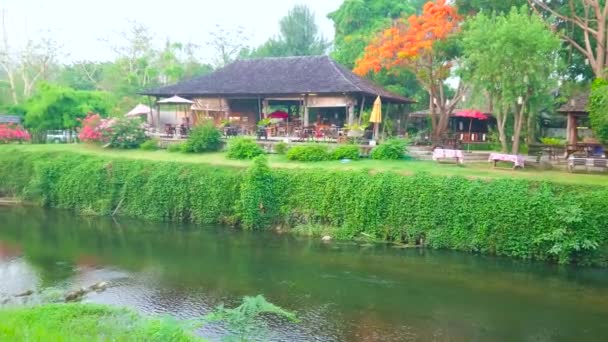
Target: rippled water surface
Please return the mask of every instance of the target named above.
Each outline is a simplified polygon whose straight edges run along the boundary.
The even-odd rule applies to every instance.
[[[69,212],[0,207],[0,295],[8,296],[30,289],[58,288],[66,290],[107,280],[112,286],[107,291],[89,295],[84,301],[127,306],[148,314],[168,314],[181,318],[195,318],[207,313],[218,304],[235,305],[245,295],[263,294],[272,302],[298,313],[301,323],[271,322],[274,340],[289,341],[605,341],[608,334],[608,272],[604,270],[568,268],[457,253],[403,249],[382,245],[360,245],[352,243],[326,243],[283,235],[242,232],[223,227],[204,227],[153,223],[120,219],[75,217]],[[212,326],[200,331],[202,335],[215,339],[222,333],[221,328]]]

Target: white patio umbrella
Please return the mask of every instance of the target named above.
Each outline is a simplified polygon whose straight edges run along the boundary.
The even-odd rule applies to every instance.
[[[184,113],[186,112],[186,108],[195,103],[192,101],[175,95],[172,97],[157,101],[158,104],[169,104],[176,105],[176,111],[175,116],[176,114],[176,121],[177,119],[177,115],[178,111],[177,109],[179,105],[183,105],[184,107]]]

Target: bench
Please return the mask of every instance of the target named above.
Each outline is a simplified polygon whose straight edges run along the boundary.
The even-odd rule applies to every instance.
[[[493,166],[496,167],[498,161],[514,163],[513,164],[513,169],[522,168],[524,168],[524,160],[523,156],[517,155],[498,153],[491,153],[489,157],[488,161],[493,162]]]
[[[583,168],[588,172],[590,168],[602,169],[600,171],[608,171],[608,159],[604,158],[589,158],[570,156],[568,159],[568,172],[575,172],[577,167]]]
[[[450,160],[455,161],[456,164],[464,164],[464,159],[463,152],[460,150],[451,149],[435,148],[433,151],[432,160],[439,162],[442,160]]]

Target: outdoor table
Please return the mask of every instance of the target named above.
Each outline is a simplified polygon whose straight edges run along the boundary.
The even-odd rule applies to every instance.
[[[464,158],[462,150],[449,149],[435,148],[433,151],[432,160],[437,161],[440,159],[455,159],[458,164],[463,164],[464,162]]]
[[[496,167],[496,163],[499,161],[511,162],[514,165],[513,168],[524,168],[524,157],[520,155],[516,155],[499,153],[491,153],[489,157],[489,161],[494,163],[494,167]]]

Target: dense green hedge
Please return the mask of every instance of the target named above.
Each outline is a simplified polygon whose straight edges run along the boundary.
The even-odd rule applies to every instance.
[[[26,197],[53,207],[68,208],[87,213],[109,214],[115,211],[119,215],[158,220],[180,220],[197,222],[239,224],[247,229],[261,229],[278,226],[291,227],[304,224],[324,225],[335,236],[345,238],[368,236],[389,241],[423,243],[427,246],[509,256],[518,258],[605,265],[608,258],[608,187],[573,186],[524,180],[504,179],[491,181],[426,175],[404,176],[391,173],[370,174],[364,171],[332,171],[317,169],[270,169],[263,160],[257,159],[249,170],[204,165],[119,159],[113,160],[73,154],[48,154],[29,152],[13,152],[0,155],[0,191]]]

